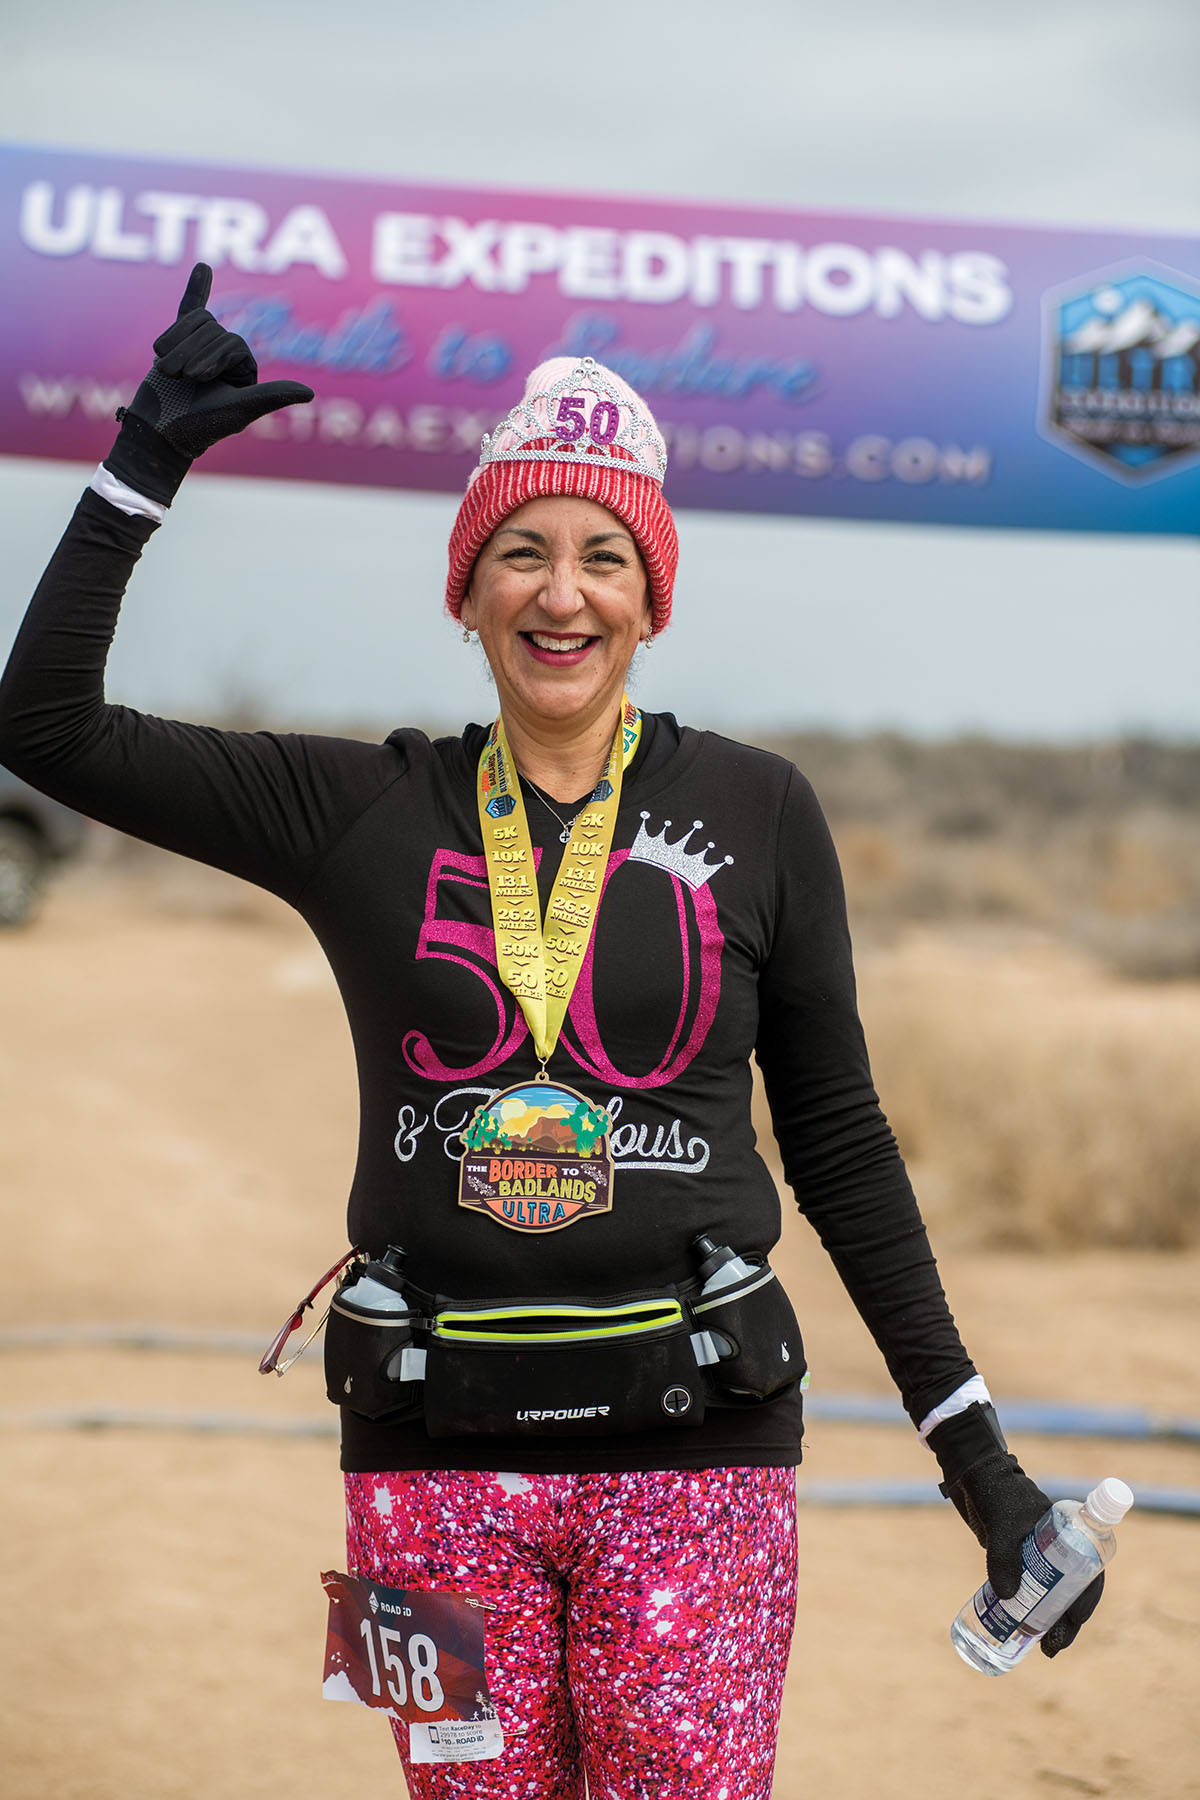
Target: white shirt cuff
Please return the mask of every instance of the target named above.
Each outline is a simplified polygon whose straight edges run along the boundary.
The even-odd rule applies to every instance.
[[[937,1425],[965,1411],[974,1403],[986,1404],[991,1402],[990,1393],[982,1377],[974,1375],[928,1413],[918,1428],[919,1436],[922,1442],[926,1442],[929,1434]]]
[[[161,524],[166,517],[167,507],[140,494],[121,481],[102,464],[97,469],[89,486],[103,498],[131,517],[142,516]]]

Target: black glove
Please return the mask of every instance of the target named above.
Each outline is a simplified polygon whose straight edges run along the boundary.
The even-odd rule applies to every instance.
[[[104,466],[135,491],[169,506],[192,460],[223,438],[241,431],[257,419],[291,404],[310,402],[315,396],[308,386],[287,380],[259,384],[255,359],[243,338],[225,329],[205,308],[212,285],[212,268],[199,262],[192,270],[175,323],[154,341],[155,362],[128,407],[117,410],[121,430]]]
[[[1000,1599],[1011,1598],[1018,1590],[1022,1576],[1021,1543],[1052,1502],[1023,1471],[1015,1457],[1009,1453],[993,1407],[977,1403],[935,1427],[927,1437],[945,1476],[939,1490],[950,1499],[987,1553],[987,1577]],[[1076,1599],[1040,1640],[1042,1652],[1050,1658],[1071,1644],[1100,1601],[1104,1578],[1102,1572]]]

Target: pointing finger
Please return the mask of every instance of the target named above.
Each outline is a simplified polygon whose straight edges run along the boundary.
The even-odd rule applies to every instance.
[[[177,317],[182,319],[188,312],[206,308],[211,289],[213,276],[211,267],[203,263],[197,263],[193,268],[185,291],[179,306]]]

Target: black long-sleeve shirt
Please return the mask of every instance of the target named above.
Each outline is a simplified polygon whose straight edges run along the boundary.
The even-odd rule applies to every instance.
[[[399,729],[381,745],[321,736],[226,732],[148,716],[104,703],[104,664],[129,574],[154,527],[87,492],[38,588],[0,687],[0,761],[59,799],[121,830],[237,874],[283,897],[307,919],[332,964],[351,1025],[361,1092],[359,1152],[349,1199],[349,1240],[374,1254],[399,1241],[418,1285],[463,1300],[522,1295],[605,1295],[692,1276],[691,1240],[700,1230],[742,1252],[769,1253],[780,1233],[779,1199],[750,1124],[751,1053],[761,1065],[787,1179],[839,1270],[916,1422],[974,1372],[959,1340],[897,1147],[876,1100],[857,1011],[841,880],[828,830],[808,783],[786,760],[652,714],[625,779],[597,931],[548,1072],[613,1113],[613,1210],[538,1237],[457,1205],[458,1134],[482,1099],[536,1073],[533,1045],[515,1001],[499,980],[474,791],[483,726],[440,741]],[[800,1460],[801,1399],[795,1391],[756,1407],[710,1410],[701,1426],[667,1433],[583,1440],[429,1439],[423,1426],[342,1418],[346,1468],[492,1467],[555,1470],[784,1464]],[[561,853],[558,821],[535,802],[527,807],[543,909]]]

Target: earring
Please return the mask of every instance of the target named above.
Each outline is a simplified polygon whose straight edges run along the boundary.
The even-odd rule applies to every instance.
[[[464,644],[470,644],[473,640],[471,630],[464,626],[462,633],[462,640]]]
[[[649,649],[653,644],[655,640],[654,633],[650,632],[645,637],[641,639],[641,643],[644,648]]]

